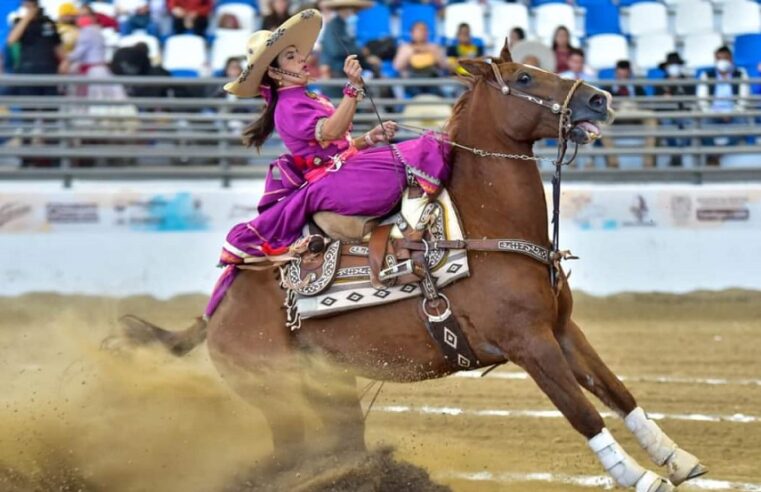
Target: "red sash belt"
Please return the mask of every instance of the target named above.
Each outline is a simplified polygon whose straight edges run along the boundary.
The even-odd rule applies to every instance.
[[[347,160],[358,152],[356,146],[351,146],[344,151],[331,157],[311,155],[309,156],[293,156],[293,160],[308,182],[312,183],[317,181],[323,177],[329,172],[336,172]]]

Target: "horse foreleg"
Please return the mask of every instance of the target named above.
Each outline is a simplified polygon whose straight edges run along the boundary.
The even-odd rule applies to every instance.
[[[309,401],[312,409],[320,419],[323,427],[321,443],[328,448],[330,452],[341,451],[360,452],[366,450],[364,438],[365,425],[354,375],[334,366],[324,360],[317,361],[313,359],[305,373],[305,394]]]
[[[523,367],[571,424],[574,428],[588,439],[588,444],[610,476],[621,486],[635,487],[638,492],[665,492],[673,490],[673,486],[667,480],[644,468],[625,452],[605,427],[602,418],[588,399],[584,395],[550,327],[535,332],[527,333],[518,340],[512,340],[505,348],[511,360]]]
[[[647,452],[654,463],[660,466],[667,466],[670,481],[676,485],[688,480],[707,473],[707,469],[700,464],[698,458],[678,447],[676,443],[665,434],[655,422],[648,418],[643,409],[637,406],[635,399],[617,376],[608,368],[588,341],[580,329],[573,321],[569,321],[556,335],[565,356],[579,384],[595,395],[607,406],[619,414],[624,420],[627,428],[633,433],[640,444]]]

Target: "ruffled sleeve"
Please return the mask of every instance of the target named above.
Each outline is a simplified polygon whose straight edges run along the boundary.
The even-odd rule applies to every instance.
[[[278,101],[279,108],[281,102],[285,103],[276,114],[276,124],[279,132],[284,139],[286,138],[325,145],[321,138],[320,129],[322,125],[321,120],[325,120],[336,111],[323,102],[308,96],[296,98],[290,98]]]

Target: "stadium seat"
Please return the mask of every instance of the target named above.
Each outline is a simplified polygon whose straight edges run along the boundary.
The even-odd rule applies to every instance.
[[[520,3],[494,3],[490,5],[491,11],[488,30],[490,41],[501,49],[504,43],[504,39],[508,36],[511,30],[516,27],[522,28],[529,38],[529,15],[527,7]]]
[[[649,69],[656,66],[665,60],[667,53],[676,51],[675,41],[672,35],[667,33],[654,33],[635,38],[634,47],[634,65],[643,69]]]
[[[618,9],[610,0],[587,0],[584,2],[577,2],[579,6],[586,7],[585,24],[585,32],[586,36],[593,36],[599,34],[621,34],[620,19]]]
[[[357,40],[360,45],[364,45],[369,41],[384,38],[391,35],[391,14],[389,8],[382,4],[376,4],[373,7],[361,10],[358,14],[357,31]]]
[[[599,80],[614,80],[615,78],[615,68],[606,68],[598,71],[596,79]]]
[[[668,14],[665,5],[655,2],[641,2],[631,5],[629,12],[628,32],[633,36],[639,36],[644,34],[657,33],[664,33],[668,32]]]
[[[477,3],[467,2],[445,6],[444,13],[444,35],[446,42],[450,42],[456,39],[457,31],[458,26],[462,23],[467,23],[470,27],[472,37],[483,41],[486,37],[485,22],[485,14],[483,6]]]
[[[596,70],[613,67],[620,60],[629,60],[629,51],[627,39],[623,36],[619,34],[601,34],[587,38],[586,62],[589,66]]]
[[[734,59],[736,64],[746,66],[754,66],[761,62],[761,34],[756,33],[752,34],[746,34],[735,37],[734,50]]]
[[[553,34],[557,27],[562,25],[568,28],[572,36],[578,34],[578,30],[576,26],[576,19],[573,7],[567,4],[559,3],[549,3],[538,6],[534,9],[534,13],[536,22],[536,35],[542,41],[548,44],[551,44]]]
[[[131,34],[121,37],[118,42],[118,47],[126,47],[133,46],[138,43],[141,42],[145,43],[148,47],[149,56],[153,64],[159,64],[161,61],[161,53],[160,44],[158,38],[156,37],[141,31],[136,31]]]
[[[647,71],[646,78],[649,80],[662,80],[666,78],[666,74],[662,69],[658,68],[652,68]],[[655,95],[655,85],[648,85],[644,88],[647,95],[651,96]]]
[[[740,34],[761,33],[761,14],[758,3],[748,0],[729,0],[724,5],[724,15],[722,16],[721,31],[725,36],[735,36]]]
[[[246,43],[249,36],[249,32],[241,30],[225,30],[222,32],[218,31],[211,48],[210,62],[211,68],[213,74],[220,75],[224,69],[226,61],[231,57],[240,57],[245,58],[246,54]]]
[[[117,13],[116,6],[109,2],[103,1],[94,1],[89,3],[89,5],[95,13],[101,14],[115,19],[117,18]]]
[[[687,66],[693,69],[713,65],[714,61],[714,51],[723,44],[722,37],[717,33],[711,33],[694,34],[683,37],[684,46],[682,54]]]
[[[401,31],[401,37],[403,41],[410,42],[410,35],[412,26],[419,21],[425,22],[428,27],[429,33],[429,40],[437,43],[436,16],[436,11],[433,6],[426,4],[420,4],[404,3],[400,9]]]
[[[164,68],[173,74],[174,76],[197,77],[201,75],[206,71],[207,63],[207,59],[205,41],[203,37],[190,34],[180,34],[168,37],[165,43],[163,55],[164,64]]]
[[[71,0],[39,0],[39,6],[44,10],[45,14],[53,20],[57,20],[59,7],[60,5]],[[3,3],[8,0],[3,0],[2,4]]]
[[[225,3],[217,7],[215,11],[215,19],[218,19],[225,14],[230,14],[234,16],[238,19],[239,25],[241,30],[249,34],[255,30],[256,12],[252,6],[244,3]]]
[[[220,6],[228,4],[243,3],[247,5],[251,6],[258,11],[258,0],[217,0],[213,3],[215,4],[215,8],[219,8]]]
[[[674,31],[676,35],[681,37],[691,34],[705,33],[714,31],[713,16],[713,6],[709,2],[700,0],[682,1],[676,5]]]

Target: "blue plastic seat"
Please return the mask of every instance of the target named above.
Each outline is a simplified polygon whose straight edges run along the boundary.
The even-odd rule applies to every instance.
[[[735,38],[734,53],[734,60],[737,65],[742,65],[757,66],[760,61],[761,63],[761,34],[743,34],[745,35],[740,35]]]
[[[416,23],[421,21],[425,22],[428,28],[430,41],[437,42],[436,21],[436,10],[433,6],[424,4],[418,4],[404,3],[400,9],[401,29],[401,39],[406,42],[410,41],[411,28]]]
[[[585,26],[585,31],[587,36],[593,36],[599,34],[621,34],[618,8],[609,0],[581,0],[578,5],[586,7]]]
[[[600,80],[614,80],[615,78],[615,68],[605,68],[599,70],[597,75],[597,79]]]
[[[661,68],[658,67],[654,68],[648,69],[646,76],[647,80],[662,80],[666,78],[666,74]],[[647,95],[651,96],[655,95],[655,86],[651,85],[645,86],[645,91]]]
[[[382,4],[377,4],[370,8],[362,10],[358,13],[357,32],[357,41],[359,45],[364,45],[369,41],[383,38],[391,35],[391,26],[390,28],[391,14],[390,9],[386,6]]]

